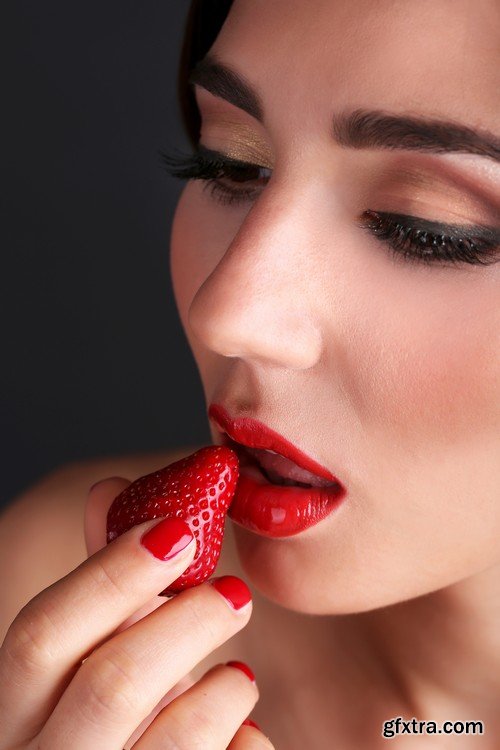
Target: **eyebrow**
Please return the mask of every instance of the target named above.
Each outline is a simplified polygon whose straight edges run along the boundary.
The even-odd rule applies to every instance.
[[[500,162],[500,138],[484,130],[479,130],[456,122],[417,116],[391,114],[378,110],[357,109],[350,112],[334,115],[332,133],[338,144],[344,147],[359,149],[365,148],[413,150],[439,154],[452,153],[467,153],[484,157]],[[196,64],[188,79],[189,84],[201,86],[215,96],[223,99],[246,112],[260,122],[264,122],[264,110],[261,98],[244,77],[219,61],[212,52]]]

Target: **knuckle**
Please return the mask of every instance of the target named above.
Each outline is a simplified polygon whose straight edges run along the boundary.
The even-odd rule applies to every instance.
[[[200,706],[193,706],[186,707],[175,707],[175,710],[164,709],[168,717],[162,729],[162,746],[167,750],[180,750],[186,748],[190,750],[204,750],[208,747],[216,747],[220,744],[214,715],[205,710]]]
[[[47,669],[53,664],[59,653],[58,640],[55,636],[57,629],[47,598],[38,595],[24,606],[10,626],[5,637],[2,649],[5,657],[19,669],[32,673],[38,673]]]
[[[123,649],[107,646],[104,653],[90,657],[80,668],[82,684],[80,688],[79,701],[83,711],[89,715],[93,721],[101,721],[105,719],[113,721],[120,721],[132,711],[136,713],[143,703],[144,695],[138,665]],[[101,648],[100,653],[105,649]]]
[[[95,559],[89,569],[89,575],[92,577],[94,585],[97,585],[100,597],[104,599],[110,597],[114,600],[128,600],[130,593],[130,588],[126,581],[121,574],[121,569],[117,568],[116,570],[110,565],[108,559],[105,564],[101,559]]]

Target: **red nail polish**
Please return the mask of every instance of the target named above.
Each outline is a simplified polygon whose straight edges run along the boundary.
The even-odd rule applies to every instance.
[[[252,720],[251,719],[247,719],[242,722],[242,725],[246,725],[251,726],[256,728],[260,731],[262,731],[258,725]]]
[[[240,670],[245,673],[248,678],[255,684],[256,684],[255,676],[250,668],[244,663],[240,661],[233,661],[235,660],[226,662],[226,666],[231,666]]]
[[[157,558],[166,561],[172,558],[186,548],[194,538],[190,528],[187,523],[180,519],[176,518],[166,518],[145,533],[141,539],[141,544],[146,548]]]
[[[251,601],[252,595],[250,590],[243,580],[235,576],[228,575],[212,579],[209,582],[228,602],[232,609],[239,610]]]

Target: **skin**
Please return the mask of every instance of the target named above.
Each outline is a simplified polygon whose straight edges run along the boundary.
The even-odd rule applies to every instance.
[[[332,114],[359,108],[443,118],[500,134],[500,11],[496,0],[424,0],[418,3],[364,0],[236,1],[211,51],[250,82],[263,100],[265,126],[240,109],[196,86],[197,101],[202,115],[201,145],[274,169],[272,179],[245,204],[223,205],[198,180],[187,183],[176,210],[171,242],[171,270],[180,317],[199,369],[207,402],[223,403],[233,417],[251,416],[266,423],[336,474],[349,492],[339,511],[294,538],[268,539],[235,525],[238,554],[249,581],[272,604],[268,617],[281,624],[280,638],[302,639],[317,665],[308,716],[297,696],[300,664],[287,667],[286,699],[298,708],[290,723],[320,741],[333,734],[328,722],[333,699],[343,701],[346,715],[352,718],[341,690],[331,686],[332,665],[340,664],[342,648],[360,657],[364,669],[344,661],[342,687],[369,696],[375,721],[398,714],[436,720],[478,718],[488,725],[481,747],[492,747],[500,689],[500,545],[500,305],[500,262],[489,266],[429,267],[391,258],[388,248],[359,227],[358,216],[367,209],[404,213],[446,223],[500,225],[500,165],[478,156],[341,148],[331,137]],[[335,732],[354,747],[353,730],[336,717]],[[468,747],[467,738],[453,738],[453,747]],[[379,685],[376,697],[369,690],[374,678]],[[373,748],[373,724],[365,738]],[[311,620],[292,614],[325,616]]]

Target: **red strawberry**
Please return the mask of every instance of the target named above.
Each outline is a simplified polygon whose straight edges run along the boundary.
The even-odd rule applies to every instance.
[[[224,446],[208,446],[155,472],[137,479],[115,498],[108,512],[107,521],[107,544],[132,527],[145,521],[159,517],[180,517],[189,525],[197,540],[197,549],[192,563],[182,575],[160,594],[169,596],[182,590],[203,583],[213,573],[220,555],[224,530],[225,516],[234,494],[239,474],[238,457],[234,451]]]

